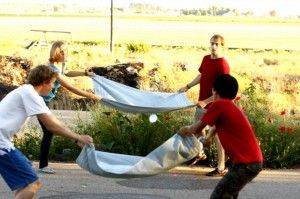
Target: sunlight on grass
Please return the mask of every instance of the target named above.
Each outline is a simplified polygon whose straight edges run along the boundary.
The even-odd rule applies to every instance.
[[[237,77],[240,83],[240,93],[253,82],[264,90],[271,106],[275,109],[280,109],[286,106],[296,110],[300,110],[299,86],[300,66],[300,57],[299,44],[296,42],[300,31],[297,21],[286,21],[288,22],[261,20],[239,19],[229,22],[222,18],[192,18],[188,17],[184,19],[164,18],[156,21],[152,18],[125,17],[116,19],[115,40],[114,52],[111,54],[109,50],[108,33],[109,28],[105,17],[97,18],[77,18],[72,17],[56,18],[45,18],[46,21],[42,21],[35,17],[23,17],[18,18],[2,17],[0,23],[11,24],[18,21],[18,26],[9,25],[0,35],[1,55],[19,56],[31,60],[34,66],[47,63],[51,41],[58,39],[65,40],[68,44],[69,55],[67,65],[67,70],[84,70],[90,67],[99,66],[107,66],[118,63],[135,62],[144,62],[144,68],[140,71],[141,79],[141,88],[147,90],[156,90],[174,92],[191,81],[198,73],[198,69],[204,55],[209,54],[208,43],[211,34],[211,28],[216,27],[215,31],[219,32],[225,36],[227,47],[231,47],[225,51],[225,56],[231,67],[231,73]],[[37,25],[46,29],[52,27],[44,27],[47,21],[57,21],[56,26],[60,27],[61,23],[72,32],[72,37],[58,34],[46,34],[49,46],[24,49],[32,40],[41,39],[43,34],[26,30],[25,22],[34,22],[31,27]],[[81,78],[66,78],[73,84],[82,89],[92,89],[92,84],[90,79],[83,77]],[[192,101],[197,102],[199,87],[197,86],[188,91],[187,95]],[[148,47],[147,52],[133,52],[128,50],[128,44],[135,46]],[[86,27],[83,22],[91,20],[93,27]],[[232,48],[232,47],[251,47],[255,46],[259,48],[252,49]],[[157,71],[152,77],[149,72],[156,69]],[[152,86],[153,81],[157,82],[156,87]],[[244,34],[250,27],[254,29]],[[283,44],[285,49],[296,49],[294,50],[282,50]],[[162,26],[166,29],[158,29]],[[77,23],[73,24],[75,18]],[[228,26],[232,26],[232,30]]]

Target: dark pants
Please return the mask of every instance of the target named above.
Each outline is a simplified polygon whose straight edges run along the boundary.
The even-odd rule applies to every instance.
[[[238,164],[232,165],[229,169],[228,173],[222,178],[215,188],[210,198],[213,199],[234,199],[238,198],[238,195],[241,189],[248,183],[257,176],[262,169],[262,163],[254,163],[252,164]]]
[[[39,168],[43,168],[48,166],[48,159],[49,155],[50,147],[52,141],[53,135],[53,133],[48,130],[42,123],[40,120],[38,120],[40,124],[43,131],[43,135],[40,148],[40,157]],[[48,105],[48,103],[45,104]]]

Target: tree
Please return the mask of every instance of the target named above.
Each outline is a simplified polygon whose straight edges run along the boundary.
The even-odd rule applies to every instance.
[[[269,14],[271,17],[275,17],[277,15],[276,10],[271,10],[269,13]]]

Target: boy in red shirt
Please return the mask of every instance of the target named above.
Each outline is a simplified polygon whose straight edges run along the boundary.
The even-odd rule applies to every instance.
[[[202,119],[190,126],[182,127],[179,131],[180,136],[186,136],[190,134],[195,134],[200,136],[202,130],[206,125],[215,126],[217,131],[207,135],[205,145],[208,145],[216,132],[225,151],[225,152],[230,158],[232,162],[232,166],[229,171],[221,180],[217,185],[212,193],[211,198],[237,198],[240,190],[249,182],[257,176],[262,169],[262,164],[263,160],[262,153],[251,125],[243,112],[232,101],[236,96],[238,89],[238,83],[236,79],[228,74],[224,74],[219,76],[214,82],[213,89],[214,102],[209,107]]]
[[[195,115],[195,122],[201,119],[212,101],[213,101],[212,90],[213,84],[215,80],[219,75],[224,74],[229,74],[230,69],[227,60],[223,57],[223,53],[225,42],[223,36],[216,34],[211,37],[210,42],[210,46],[211,54],[204,56],[201,64],[199,68],[199,74],[189,83],[186,86],[179,89],[179,92],[185,92],[194,86],[200,84],[200,87],[198,101],[199,108],[197,107]],[[218,136],[215,136],[216,146],[217,144],[218,159],[218,163],[217,168],[210,172],[205,175],[209,176],[222,176],[226,174],[225,165],[225,153],[223,148],[219,140]],[[214,128],[210,128],[210,132],[214,130]],[[196,163],[197,159],[192,163]]]

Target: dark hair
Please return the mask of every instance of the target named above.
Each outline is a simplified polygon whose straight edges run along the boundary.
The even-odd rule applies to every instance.
[[[31,70],[27,78],[27,82],[25,82],[34,86],[38,86],[44,83],[48,83],[54,78],[57,76],[57,73],[53,72],[49,66],[43,65],[39,65]]]
[[[228,74],[224,74],[219,76],[218,76],[214,82],[213,88],[218,94],[221,98],[233,99],[236,97],[238,90],[238,83],[236,79],[232,76]]]

